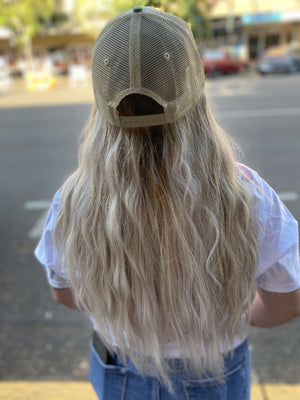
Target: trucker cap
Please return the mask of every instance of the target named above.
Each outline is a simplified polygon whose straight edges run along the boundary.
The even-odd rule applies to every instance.
[[[199,100],[204,90],[204,71],[199,52],[189,25],[180,18],[151,7],[136,7],[110,20],[96,40],[93,52],[92,69],[92,77],[95,102],[98,110],[104,119],[117,126],[128,127],[141,127],[166,124],[174,122],[190,111]],[[117,108],[122,99],[131,94],[140,94],[150,97],[162,106],[163,110],[162,114],[125,116],[119,115]]]

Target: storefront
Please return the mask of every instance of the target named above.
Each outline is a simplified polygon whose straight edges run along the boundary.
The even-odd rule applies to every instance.
[[[261,55],[265,50],[273,46],[286,45],[296,41],[300,42],[300,10],[298,11],[292,11],[274,12],[254,14],[246,14],[241,17],[241,22],[243,26],[243,40],[248,49],[249,59],[255,59]]]

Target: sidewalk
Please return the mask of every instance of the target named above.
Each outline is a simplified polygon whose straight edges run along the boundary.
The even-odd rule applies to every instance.
[[[90,80],[86,85],[81,84],[76,87],[71,87],[67,77],[57,77],[57,84],[55,88],[48,90],[30,92],[26,90],[24,80],[21,78],[15,79],[11,87],[7,93],[0,92],[0,108],[29,107],[34,107],[50,105],[85,103],[92,103],[93,99],[92,85]]]

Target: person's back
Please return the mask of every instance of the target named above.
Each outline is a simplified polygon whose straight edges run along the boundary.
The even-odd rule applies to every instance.
[[[109,22],[96,41],[93,58],[93,79],[95,103],[82,140],[78,168],[56,195],[44,234],[35,254],[49,271],[49,283],[55,288],[71,287],[63,292],[54,289],[55,300],[90,313],[96,332],[92,343],[91,380],[100,399],[137,398],[185,399],[192,398],[248,399],[250,391],[250,361],[247,340],[247,319],[257,326],[280,324],[299,314],[299,291],[300,283],[297,223],[280,202],[277,196],[255,171],[236,163],[230,139],[217,125],[209,109],[204,92],[204,75],[200,57],[188,25],[178,18],[148,7],[133,9]],[[272,313],[274,295],[266,291],[271,287],[274,292],[292,292],[282,298],[291,305],[288,313],[283,307],[279,317]],[[260,287],[253,302],[256,286]]]

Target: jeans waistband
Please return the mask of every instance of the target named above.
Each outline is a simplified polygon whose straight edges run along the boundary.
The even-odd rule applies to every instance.
[[[102,360],[105,364],[109,365],[113,365],[129,369],[131,372],[139,374],[139,373],[134,364],[128,358],[125,364],[118,356],[117,352],[113,353],[109,352],[105,345],[102,341],[95,330],[94,330],[92,343],[95,349]],[[224,358],[224,364],[225,370],[230,369],[233,363],[239,363],[243,358],[248,350],[248,342],[247,338],[244,342],[235,348],[232,355],[230,354]],[[173,372],[180,371],[184,370],[184,362],[180,359],[174,358],[172,359],[167,359],[168,364],[171,368]]]

